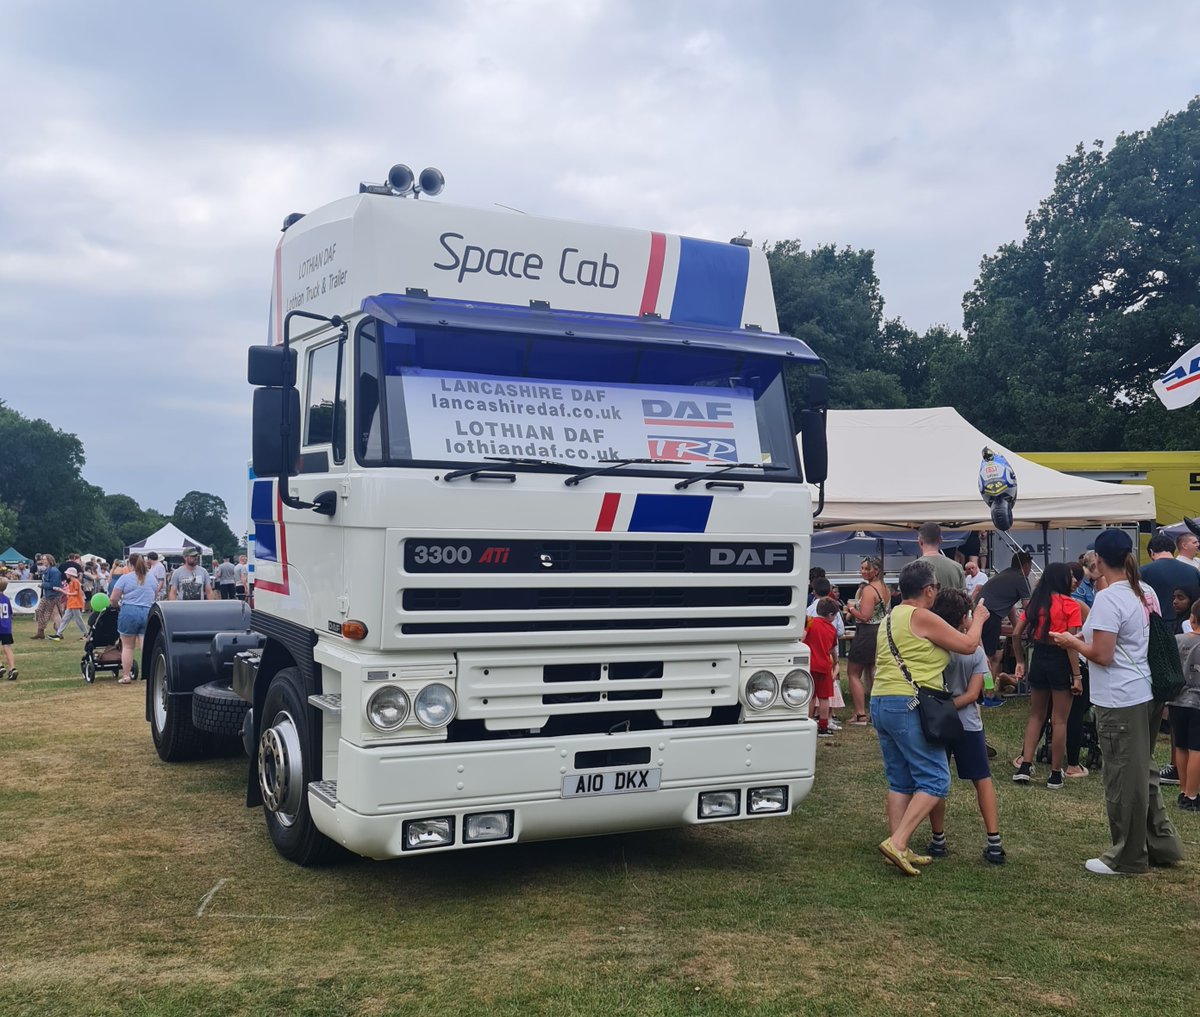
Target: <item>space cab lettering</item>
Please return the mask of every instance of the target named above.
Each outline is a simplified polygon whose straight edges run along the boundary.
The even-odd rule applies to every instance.
[[[547,261],[540,253],[495,247],[486,249],[478,245],[466,243],[464,234],[448,231],[439,236],[439,243],[449,257],[445,262],[434,261],[433,268],[457,273],[457,282],[461,284],[467,275],[484,273],[498,277],[540,281]],[[620,280],[620,267],[609,258],[608,252],[601,252],[599,260],[585,256],[577,247],[564,247],[551,261],[557,263],[557,276],[564,284],[615,290]]]

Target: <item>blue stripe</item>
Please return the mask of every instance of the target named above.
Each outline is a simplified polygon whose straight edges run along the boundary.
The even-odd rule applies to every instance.
[[[681,237],[678,273],[671,312],[671,321],[697,323],[741,329],[749,267],[750,250],[744,246]]]
[[[255,556],[265,561],[278,561],[274,508],[274,482],[270,480],[255,480],[252,485],[251,494],[251,520],[254,525]]]
[[[636,499],[628,530],[632,532],[656,532],[701,533],[705,531],[712,504],[712,496],[638,494]]]

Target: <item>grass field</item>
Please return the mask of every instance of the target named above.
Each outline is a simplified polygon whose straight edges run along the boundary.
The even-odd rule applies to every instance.
[[[848,729],[819,746],[817,787],[792,817],[781,820],[462,852],[388,864],[351,859],[333,868],[304,871],[278,858],[266,837],[260,812],[243,807],[244,758],[167,765],[156,758],[144,717],[144,683],[121,688],[107,675],[89,687],[78,678],[79,642],[31,643],[31,621],[18,618],[16,640],[21,679],[0,687],[0,1015],[143,1015],[540,1014],[573,1015],[802,1014],[1171,1015],[1195,1012],[1200,941],[1200,815],[1170,812],[1188,846],[1184,865],[1134,878],[1089,877],[1081,864],[1108,843],[1099,777],[1069,782],[1062,793],[1012,785],[1006,760],[1016,753],[1024,703],[989,712],[1008,865],[992,868],[981,860],[982,834],[969,786],[954,786],[947,825],[953,855],[911,880],[883,863],[874,846],[884,835],[884,783],[872,730]]]

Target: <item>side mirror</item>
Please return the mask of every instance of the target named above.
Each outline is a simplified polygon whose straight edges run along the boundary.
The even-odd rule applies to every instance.
[[[807,409],[800,413],[801,443],[805,481],[814,485],[820,485],[827,479],[828,465],[828,455],[826,431],[826,416],[823,410]]]
[[[252,428],[252,464],[256,477],[285,479],[298,473],[300,462],[300,395],[295,387],[255,388],[253,395]]]
[[[249,348],[248,357],[248,381],[250,385],[258,387],[285,388],[295,385],[297,357],[296,351],[289,347],[256,345]]]
[[[806,405],[812,409],[825,409],[828,405],[828,377],[822,374],[810,373],[807,377],[807,392]]]

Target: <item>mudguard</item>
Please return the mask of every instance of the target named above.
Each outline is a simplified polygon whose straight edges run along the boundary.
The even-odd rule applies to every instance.
[[[167,691],[170,696],[188,696],[197,687],[213,680],[213,669],[209,654],[213,638],[218,633],[245,633],[249,631],[251,611],[248,605],[238,600],[214,601],[160,601],[151,609],[143,642],[142,673],[150,678],[151,656],[157,639],[164,638],[168,650]],[[150,720],[152,682],[147,681],[146,720]]]

